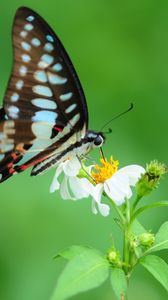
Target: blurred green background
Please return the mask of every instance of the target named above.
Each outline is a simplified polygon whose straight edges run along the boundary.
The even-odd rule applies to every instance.
[[[128,107],[130,102],[134,103],[135,107],[133,111],[112,124],[113,132],[108,138],[104,150],[107,156],[111,154],[120,161],[120,166],[136,163],[143,165],[155,158],[167,164],[168,128],[167,124],[168,112],[168,1],[138,0],[119,1],[111,0],[70,0],[58,1],[54,0],[42,1],[0,0],[0,98],[3,99],[12,64],[11,31],[13,17],[17,8],[24,5],[34,9],[46,19],[56,32],[64,44],[74,64],[84,88],[88,103],[91,129],[98,129],[115,114]],[[58,277],[64,265],[62,261],[55,262],[51,258],[61,249],[72,244],[89,244],[104,251],[108,248],[112,237],[116,238],[119,248],[121,245],[118,236],[118,231],[111,217],[94,216],[91,212],[91,203],[90,199],[74,202],[60,200],[59,193],[49,194],[49,188],[54,172],[52,171],[36,178],[29,177],[30,169],[23,174],[14,177],[0,186],[0,300],[48,300]],[[167,300],[167,294],[161,286],[142,268],[137,268],[129,288],[129,300],[146,300],[150,298],[154,300]],[[167,220],[168,209],[161,208],[150,212],[146,212],[140,219],[147,228],[156,231],[163,221]],[[72,298],[76,300],[108,300],[115,299],[108,282],[100,288]],[[165,178],[159,189],[145,201],[165,200],[167,196],[167,178]],[[168,261],[166,251],[159,254]]]

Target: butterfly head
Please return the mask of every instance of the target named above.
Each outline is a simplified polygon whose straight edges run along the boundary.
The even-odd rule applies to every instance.
[[[95,138],[93,143],[94,145],[94,147],[102,147],[102,145],[103,145],[105,141],[105,137],[102,132],[98,132],[96,137]]]
[[[102,147],[102,145],[103,145],[105,141],[105,137],[103,133],[102,132],[88,131],[86,134],[86,138],[91,144],[92,142],[92,146],[93,148]]]

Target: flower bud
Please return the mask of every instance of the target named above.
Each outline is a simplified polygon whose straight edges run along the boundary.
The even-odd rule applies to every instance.
[[[121,267],[121,264],[120,255],[118,251],[115,250],[117,249],[112,248],[108,251],[107,256],[107,258],[110,263],[114,266],[117,267]]]
[[[130,249],[134,251],[139,245],[139,242],[137,237],[134,237],[130,239]]]
[[[145,246],[143,247],[149,248],[154,244],[155,238],[154,234],[147,232],[144,233],[139,236],[139,241],[140,245]]]
[[[136,186],[137,197],[141,198],[146,195],[153,191],[155,189],[156,189],[159,183],[161,178],[168,170],[166,165],[160,163],[156,160],[152,161],[146,166],[146,171],[141,177]]]

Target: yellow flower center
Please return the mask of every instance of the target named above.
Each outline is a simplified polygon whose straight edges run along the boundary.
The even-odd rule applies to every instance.
[[[102,166],[97,165],[94,167],[95,171],[92,171],[91,175],[96,182],[97,183],[102,183],[106,180],[112,177],[113,174],[118,170],[118,166],[119,164],[118,160],[114,160],[112,156],[111,155],[109,163],[108,161],[103,159],[103,158],[100,159],[101,165]]]

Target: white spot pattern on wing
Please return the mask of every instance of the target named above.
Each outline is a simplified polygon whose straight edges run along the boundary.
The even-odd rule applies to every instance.
[[[32,22],[35,18],[36,17],[29,15],[31,16],[29,16],[25,19],[30,22]]]
[[[51,72],[47,72],[49,80],[50,83],[56,85],[54,84],[59,85],[61,85],[67,82],[67,78],[62,77],[58,75],[50,73]]]
[[[24,85],[24,81],[22,80],[18,80],[16,83],[16,87],[19,91],[20,90],[22,89]]]
[[[25,31],[21,31],[20,34],[21,37],[24,38],[27,36],[28,32]]]
[[[21,76],[25,76],[27,74],[27,70],[28,71],[26,66],[21,66],[19,70]]]
[[[32,104],[40,108],[47,109],[55,109],[57,108],[57,104],[53,101],[48,99],[38,98],[34,98],[36,99],[31,100]]]
[[[51,123],[55,123],[57,117],[57,113],[55,112],[44,110],[36,112],[32,119],[32,120],[36,122],[39,121],[43,121]]]
[[[15,118],[14,119],[18,117],[19,109],[18,107],[11,105],[13,106],[9,106],[8,108],[8,112],[11,118]]]
[[[23,62],[27,63],[30,62],[31,58],[28,54],[23,54],[21,57],[23,61]]]
[[[38,38],[34,38],[31,40],[31,44],[36,47],[39,47],[41,44],[40,40]]]
[[[32,89],[34,93],[38,94],[43,96],[50,97],[53,95],[52,90],[48,87],[40,85],[34,85]]]
[[[67,108],[66,108],[65,112],[67,113],[71,113],[77,106],[77,104],[75,103],[71,105]]]
[[[44,83],[47,82],[47,76],[45,71],[40,71],[42,70],[38,71],[40,70],[36,71],[34,74],[34,77],[37,81],[44,82]]]
[[[35,27],[33,25],[28,23],[29,24],[25,24],[24,29],[28,31],[30,31]]]
[[[10,99],[11,99],[11,102],[17,102],[19,99],[19,95],[17,93],[13,93]]]
[[[72,97],[73,93],[72,92],[68,92],[68,93],[60,95],[60,97],[59,97],[61,101],[66,101],[70,99]]]
[[[30,51],[31,47],[29,43],[25,42],[21,42],[21,44],[22,48],[26,51]]]
[[[52,56],[48,54],[43,54],[45,55],[42,55],[41,59],[38,65],[40,68],[45,68],[52,64],[54,60],[53,56]]]
[[[44,47],[44,50],[48,52],[52,52],[54,49],[54,48],[53,44],[49,43],[46,43]]]

